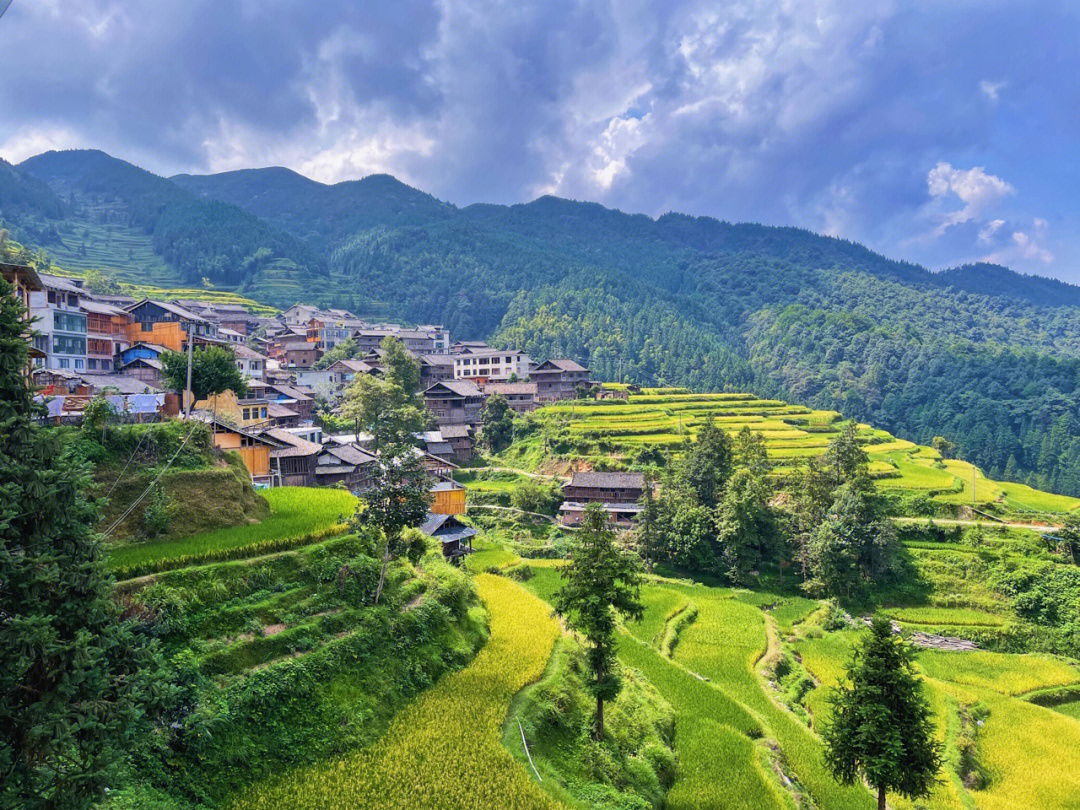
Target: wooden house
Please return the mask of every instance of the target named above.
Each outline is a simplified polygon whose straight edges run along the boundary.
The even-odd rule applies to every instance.
[[[480,422],[480,415],[485,397],[476,384],[467,380],[445,380],[430,387],[423,392],[424,405],[432,412],[440,426],[447,425],[476,424]]]
[[[563,495],[566,500],[583,503],[638,503],[644,492],[644,474],[637,472],[575,472],[570,482],[563,485]]]
[[[214,445],[224,450],[232,450],[238,452],[255,483],[271,483],[271,468],[270,455],[273,450],[280,449],[280,443],[260,434],[219,421],[210,420],[213,432],[212,437]]]
[[[173,303],[144,299],[125,308],[131,321],[126,325],[128,344],[143,343],[155,344],[177,352],[186,350],[189,334],[197,345],[223,345],[224,341],[218,337],[216,324],[201,316]]]
[[[373,474],[378,461],[376,456],[354,444],[341,445],[332,443],[323,446],[316,459],[315,477],[317,485],[324,486],[343,485],[352,492],[358,492],[370,488],[373,482]]]
[[[435,482],[430,489],[433,499],[431,506],[431,511],[436,514],[456,515],[465,513],[466,507],[466,488],[452,479],[445,479]]]
[[[537,385],[536,400],[541,403],[576,398],[578,386],[589,385],[589,370],[571,359],[550,359],[533,368],[530,374],[530,380]]]
[[[474,528],[466,525],[451,514],[429,513],[427,520],[419,529],[424,535],[440,542],[444,557],[451,560],[456,561],[461,557],[473,552],[472,539],[479,532]]]
[[[505,398],[510,409],[516,413],[527,413],[537,408],[537,396],[538,388],[536,383],[530,382],[499,383],[489,382],[482,386],[483,394],[487,397],[497,393]]]
[[[261,431],[261,435],[278,443],[279,447],[271,451],[270,456],[271,477],[275,486],[313,486],[316,482],[315,474],[316,460],[322,449],[322,445],[302,439],[282,428],[271,428]]]

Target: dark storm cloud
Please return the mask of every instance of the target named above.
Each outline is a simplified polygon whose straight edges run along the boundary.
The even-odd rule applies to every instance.
[[[4,66],[0,79],[0,155],[16,160],[52,147],[95,146],[162,173],[283,164],[327,182],[384,170],[452,202],[519,202],[548,192],[656,215],[668,210],[779,224],[794,224],[866,242],[885,253],[937,266],[985,258],[1080,281],[1077,189],[1080,178],[1080,61],[1074,45],[1080,34],[1076,13],[1061,3],[896,3],[885,0],[729,3],[497,2],[486,0],[404,3],[16,1],[0,24]]]

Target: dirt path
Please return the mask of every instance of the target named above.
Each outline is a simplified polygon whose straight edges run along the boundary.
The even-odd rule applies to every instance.
[[[1004,526],[1009,528],[1033,530],[1039,532],[1053,532],[1059,530],[1061,526],[1045,524],[1022,523],[1018,522],[960,519],[905,517],[893,517],[894,522],[926,525],[932,522],[936,525],[963,526],[974,526],[997,527]]]

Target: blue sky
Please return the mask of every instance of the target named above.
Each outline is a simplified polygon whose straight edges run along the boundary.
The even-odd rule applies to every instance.
[[[862,242],[886,254],[938,268],[983,259],[1080,283],[1080,3],[1048,2],[880,2],[876,0],[783,0],[779,2],[608,2],[449,0],[442,2],[274,2],[270,0],[15,0],[0,22],[0,156],[14,162],[50,148],[97,147],[164,175],[282,164],[327,183],[384,171],[454,204],[525,202],[547,192],[655,216],[671,210],[732,220],[796,225]]]

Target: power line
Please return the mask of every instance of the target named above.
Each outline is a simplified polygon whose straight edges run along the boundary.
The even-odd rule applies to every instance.
[[[111,533],[142,501],[158,482],[184,448],[196,429],[198,423],[195,422],[183,442],[165,466],[143,492],[113,524],[103,533],[103,537],[108,537]]]

